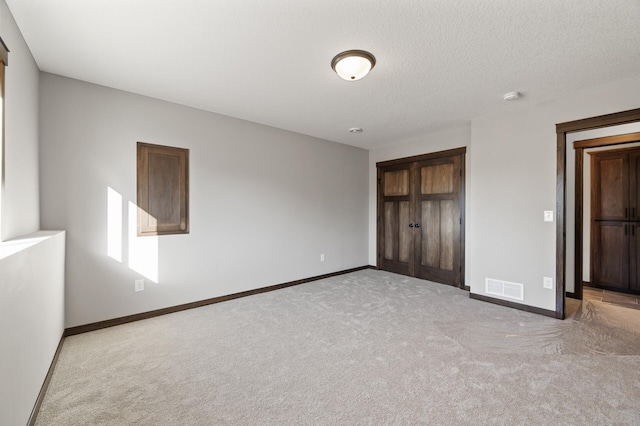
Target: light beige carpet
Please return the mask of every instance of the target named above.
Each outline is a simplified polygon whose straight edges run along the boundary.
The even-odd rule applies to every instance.
[[[469,299],[467,291],[380,271],[367,270],[298,286],[67,338],[36,425],[471,425],[640,425],[640,312],[594,302],[577,308],[571,319],[561,321]]]

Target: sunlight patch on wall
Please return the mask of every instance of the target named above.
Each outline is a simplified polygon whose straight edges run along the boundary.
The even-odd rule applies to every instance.
[[[122,247],[123,217],[122,209],[123,207],[122,195],[109,186],[107,189],[107,252],[108,256],[117,261],[122,263]]]
[[[141,274],[152,281],[158,284],[158,261],[159,257],[158,236],[151,236],[137,237],[137,222],[138,208],[135,203],[129,201],[128,208],[128,220],[129,268]]]

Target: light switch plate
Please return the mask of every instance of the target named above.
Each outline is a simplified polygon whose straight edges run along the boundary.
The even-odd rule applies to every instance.
[[[553,222],[554,218],[554,212],[552,211],[544,211],[544,221],[547,222]]]
[[[134,284],[135,284],[134,288],[136,293],[137,292],[144,291],[144,279],[137,279],[139,280],[135,280]]]
[[[549,289],[553,289],[553,278],[549,277],[544,277],[543,280],[543,284],[544,288]]]

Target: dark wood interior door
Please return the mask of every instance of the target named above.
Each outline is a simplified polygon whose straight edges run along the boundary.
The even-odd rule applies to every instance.
[[[381,163],[378,163],[378,268],[407,275],[456,286],[464,287],[463,256],[464,229],[463,224],[464,175],[463,171],[465,148]]]
[[[417,193],[415,222],[418,226],[416,242],[416,276],[428,280],[458,286],[460,285],[460,259],[461,241],[460,237],[461,221],[460,203],[461,179],[461,160],[459,156],[424,161],[416,163],[416,172],[415,193]]]
[[[636,148],[591,153],[591,281],[593,286],[627,292],[640,292],[638,285],[640,281],[639,261],[640,257],[637,235],[640,220],[637,206],[640,199],[640,150]]]
[[[381,194],[379,202],[379,216],[382,227],[382,243],[379,248],[379,268],[406,275],[413,275],[413,224],[411,218],[413,214],[411,203],[411,192],[412,176],[410,164],[406,164],[379,170],[379,180],[381,187]]]

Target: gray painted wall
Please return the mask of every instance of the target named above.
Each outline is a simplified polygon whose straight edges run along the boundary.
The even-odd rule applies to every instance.
[[[0,370],[0,425],[26,425],[64,330],[64,267],[65,233],[54,232],[37,232],[0,245]]]
[[[5,79],[5,178],[2,196],[2,206],[0,228],[1,232],[0,240],[9,239],[39,230],[38,155],[38,94],[39,70],[5,2],[3,0],[0,4],[0,34],[10,50]]]
[[[38,147],[38,109],[39,71],[4,1],[0,1],[0,34],[10,50],[9,65],[6,69],[5,124],[5,183],[2,195],[0,258],[0,425],[26,425],[64,329],[64,233],[32,233],[39,228]]]
[[[555,277],[555,235],[556,223],[543,223],[543,210],[556,210],[556,143],[555,124],[590,117],[637,108],[640,97],[640,78],[615,83],[574,94],[543,104],[527,106],[505,113],[499,113],[478,118],[472,121],[471,132],[472,153],[470,166],[472,190],[468,226],[471,292],[484,294],[484,281],[487,277],[525,284],[525,304],[555,311],[555,290],[543,289],[543,276]]]
[[[310,137],[49,74],[43,73],[41,77],[41,153],[42,223],[44,227],[67,229],[67,270],[66,323],[69,327],[262,287],[360,266],[367,265],[367,151]],[[136,200],[136,141],[189,148],[190,152],[190,235],[137,238],[129,233],[129,227],[136,224],[129,213]],[[109,229],[123,260],[107,255]],[[146,291],[134,293],[134,279],[146,278]],[[111,205],[111,216],[107,215],[109,187],[114,200],[122,196],[122,204]],[[320,253],[325,253],[325,262],[320,261]]]
[[[524,304],[555,311],[555,290],[543,289],[543,277],[553,277],[555,287],[555,242],[556,222],[545,223],[542,216],[545,210],[556,211],[556,142],[555,125],[559,123],[637,108],[640,95],[640,78],[614,83],[573,94],[560,99],[536,105],[518,104],[507,110],[473,119],[470,126],[453,128],[370,151],[369,172],[369,263],[375,265],[376,258],[376,162],[459,147],[467,146],[466,218],[466,282],[473,293],[485,294],[485,278],[491,278],[524,284]],[[569,182],[568,191],[574,191]]]

